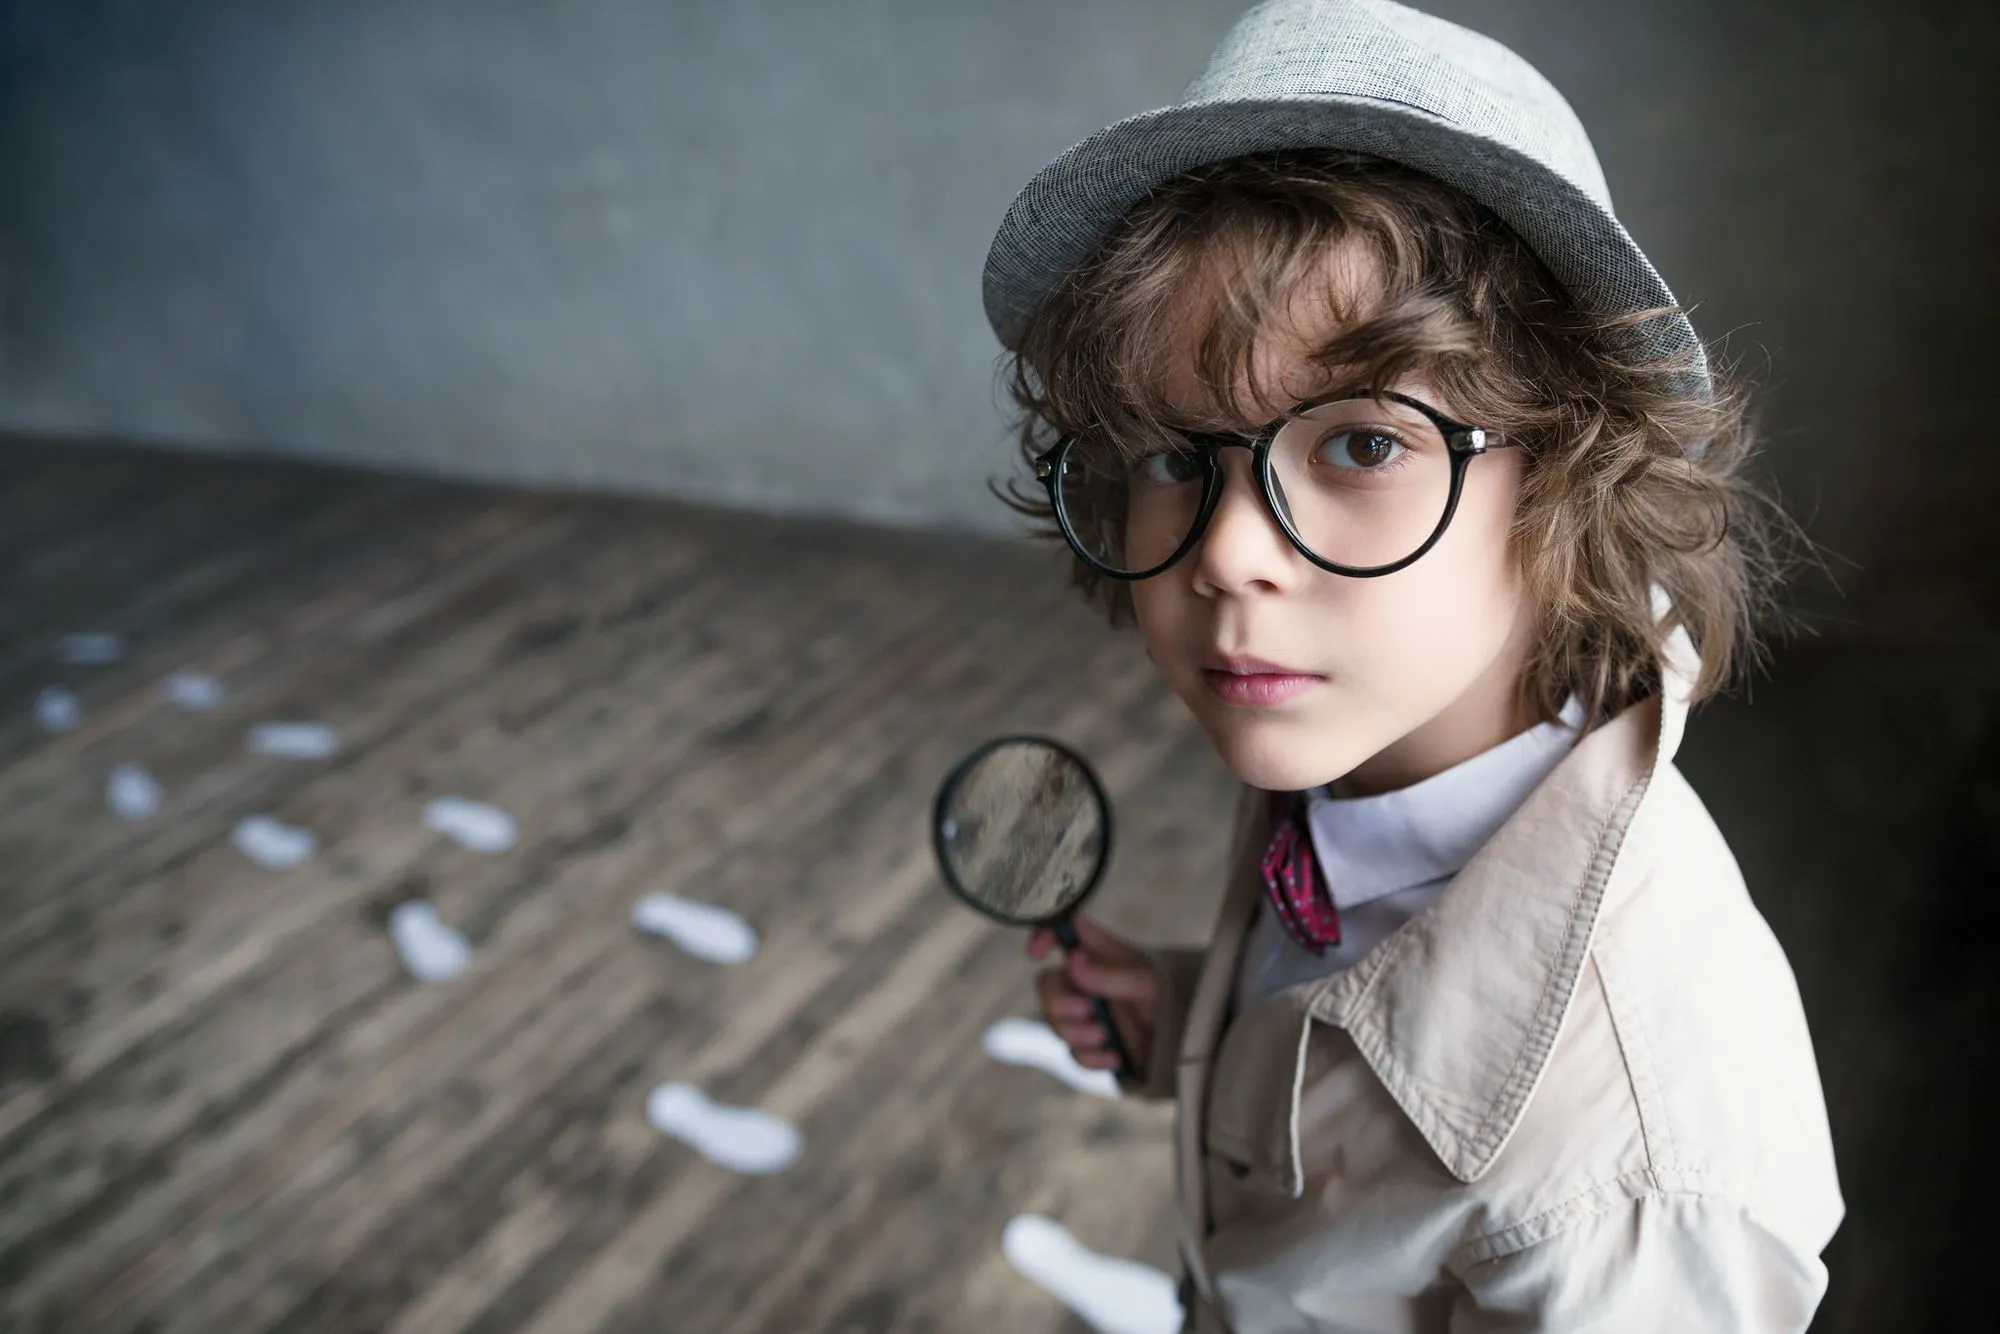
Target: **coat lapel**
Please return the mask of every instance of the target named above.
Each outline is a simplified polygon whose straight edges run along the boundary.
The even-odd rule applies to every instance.
[[[1452,1174],[1469,1183],[1486,1172],[1514,1132],[1547,1066],[1585,965],[1624,840],[1655,772],[1670,761],[1681,736],[1695,659],[1684,631],[1675,629],[1662,665],[1666,688],[1589,733],[1462,870],[1437,903],[1353,967],[1326,980],[1311,996],[1309,1015],[1346,1030],[1371,1068]]]
[[[1259,855],[1269,835],[1268,793],[1246,786],[1240,795],[1229,863],[1232,869],[1202,969],[1187,1011],[1177,1072],[1177,1185],[1181,1211],[1183,1260],[1204,1302],[1215,1304],[1201,1248],[1208,1231],[1208,1197],[1202,1137],[1211,1064],[1228,1009],[1237,962],[1261,892]]]

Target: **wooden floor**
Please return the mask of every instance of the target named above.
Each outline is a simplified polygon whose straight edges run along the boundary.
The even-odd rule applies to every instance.
[[[1050,555],[1005,544],[722,514],[672,505],[515,494],[295,466],[17,443],[0,449],[0,1329],[26,1331],[690,1332],[1082,1329],[1002,1259],[1001,1226],[1022,1211],[1054,1215],[1091,1247],[1172,1268],[1167,1112],[1091,1098],[982,1054],[985,1026],[1034,1009],[1020,937],[956,906],[936,883],[925,828],[933,786],[959,752],[997,730],[1048,730],[1096,759],[1118,805],[1122,840],[1099,908],[1113,925],[1153,940],[1198,939],[1212,906],[1231,784],[1136,651],[1072,600]],[[790,1117],[804,1131],[803,1161],[776,1177],[732,1176],[645,1125],[645,1091],[670,1078]],[[741,968],[707,965],[629,927],[631,904],[656,889],[729,905],[757,927],[763,947]],[[475,942],[473,970],[448,985],[413,982],[384,935],[388,907],[424,895]],[[498,803],[519,819],[521,842],[499,856],[459,850],[419,823],[424,801],[448,793]],[[233,822],[262,811],[320,834],[319,855],[291,871],[260,870],[229,844]],[[313,719],[339,728],[339,755],[308,762],[247,754],[245,729],[266,719]],[[107,771],[142,762],[164,785],[163,808],[140,822],[106,812]],[[230,692],[216,713],[186,713],[161,699],[160,680],[180,668],[216,673]],[[78,630],[123,634],[126,654],[108,667],[58,664],[56,640]],[[32,723],[31,700],[56,683],[82,698],[81,727],[51,736]]]
[[[1070,599],[1050,555],[1005,544],[726,516],[679,506],[512,494],[302,467],[0,441],[0,1331],[589,1332],[1081,1330],[1001,1258],[999,1230],[1017,1212],[1053,1214],[1092,1247],[1172,1268],[1167,1112],[1092,1099],[980,1052],[986,1025],[1034,1008],[1019,938],[958,908],[935,882],[924,827],[932,786],[964,748],[1001,729],[1054,731],[1099,760],[1119,805],[1121,840],[1100,909],[1111,924],[1150,941],[1197,940],[1211,912],[1231,783],[1137,654]],[[1818,1334],[1982,1329],[2000,1067],[1981,1058],[1999,1021],[2000,604],[1991,597],[1991,530],[1970,507],[1894,534],[1850,598],[1858,619],[1787,648],[1754,696],[1702,710],[1679,761],[1718,819],[1800,980],[1825,1083],[1849,1215],[1831,1246]],[[788,1174],[728,1175],[644,1124],[645,1091],[670,1078],[795,1119],[807,1152]],[[749,965],[719,969],[630,929],[632,902],[654,889],[729,904],[763,936]],[[473,972],[448,986],[411,982],[384,936],[387,908],[426,895],[477,944]],[[501,803],[520,819],[521,844],[498,857],[459,850],[420,826],[422,803],[448,793]],[[288,873],[259,870],[226,841],[234,820],[263,811],[321,834],[317,859]],[[299,718],[337,725],[343,751],[309,763],[247,755],[242,734],[258,720]],[[163,810],[139,823],[106,813],[105,775],[121,761],[145,763],[166,787]],[[161,701],[160,679],[183,667],[217,673],[232,692],[217,714],[187,714]],[[57,639],[93,629],[125,635],[127,656],[108,667],[59,665]],[[87,713],[76,732],[41,733],[30,703],[49,684],[74,688]]]

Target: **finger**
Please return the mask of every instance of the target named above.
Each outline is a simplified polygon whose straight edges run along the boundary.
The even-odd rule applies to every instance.
[[[1150,966],[1142,962],[1129,965],[1106,964],[1088,954],[1074,954],[1066,961],[1069,981],[1079,990],[1113,1000],[1124,1001],[1140,1007],[1150,1006],[1157,1002],[1158,980]]]
[[[1104,1021],[1094,1014],[1083,1020],[1066,1020],[1049,1026],[1076,1052],[1093,1052],[1097,1050],[1109,1050],[1113,1040],[1104,1028]],[[1118,1036],[1126,1046],[1126,1050],[1146,1050],[1152,1041],[1144,1035],[1145,1029],[1132,1027],[1132,1018],[1126,1014],[1117,1014]]]
[[[1052,968],[1037,974],[1036,990],[1045,1015],[1049,1020],[1089,1018],[1091,1014],[1090,999],[1072,987],[1061,970]]]
[[[1042,1013],[1049,1020],[1085,1020],[1092,1017],[1090,997],[1076,989],[1060,971],[1051,968],[1037,979],[1036,992],[1042,1001]]]
[[[1076,1053],[1109,1047],[1109,1040],[1104,1027],[1093,1020],[1069,1021],[1050,1025],[1056,1034]]]
[[[1068,1021],[1086,1020],[1093,1017],[1093,1010],[1089,998],[1072,991],[1063,991],[1052,996],[1045,1007],[1051,1020]]]
[[[1108,1049],[1095,1049],[1079,1053],[1072,1053],[1078,1065],[1088,1069],[1099,1070],[1114,1070],[1120,1065],[1118,1055]]]
[[[1114,963],[1135,961],[1143,957],[1139,948],[1130,941],[1106,928],[1087,915],[1079,914],[1072,919],[1084,952]]]
[[[1053,933],[1043,929],[1037,929],[1029,933],[1026,944],[1026,955],[1031,960],[1038,960],[1048,953],[1054,942]]]

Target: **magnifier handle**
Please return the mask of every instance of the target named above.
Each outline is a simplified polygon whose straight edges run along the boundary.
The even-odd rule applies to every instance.
[[[1118,1062],[1118,1075],[1127,1080],[1137,1080],[1138,1074],[1106,1000],[1092,993],[1089,997],[1093,1017],[1104,1029],[1108,1036],[1110,1046]],[[1054,923],[1054,930],[1059,942],[1067,952],[1075,952],[1081,948],[1080,940],[1070,918],[1065,916]]]

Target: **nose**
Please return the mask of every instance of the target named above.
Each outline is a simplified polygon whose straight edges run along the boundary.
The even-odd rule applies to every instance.
[[[1253,469],[1249,449],[1225,448],[1217,453],[1217,466],[1222,475],[1221,492],[1202,536],[1190,556],[1195,590],[1208,596],[1254,590],[1278,591],[1290,588],[1300,578],[1304,562],[1280,528],[1263,495]]]

